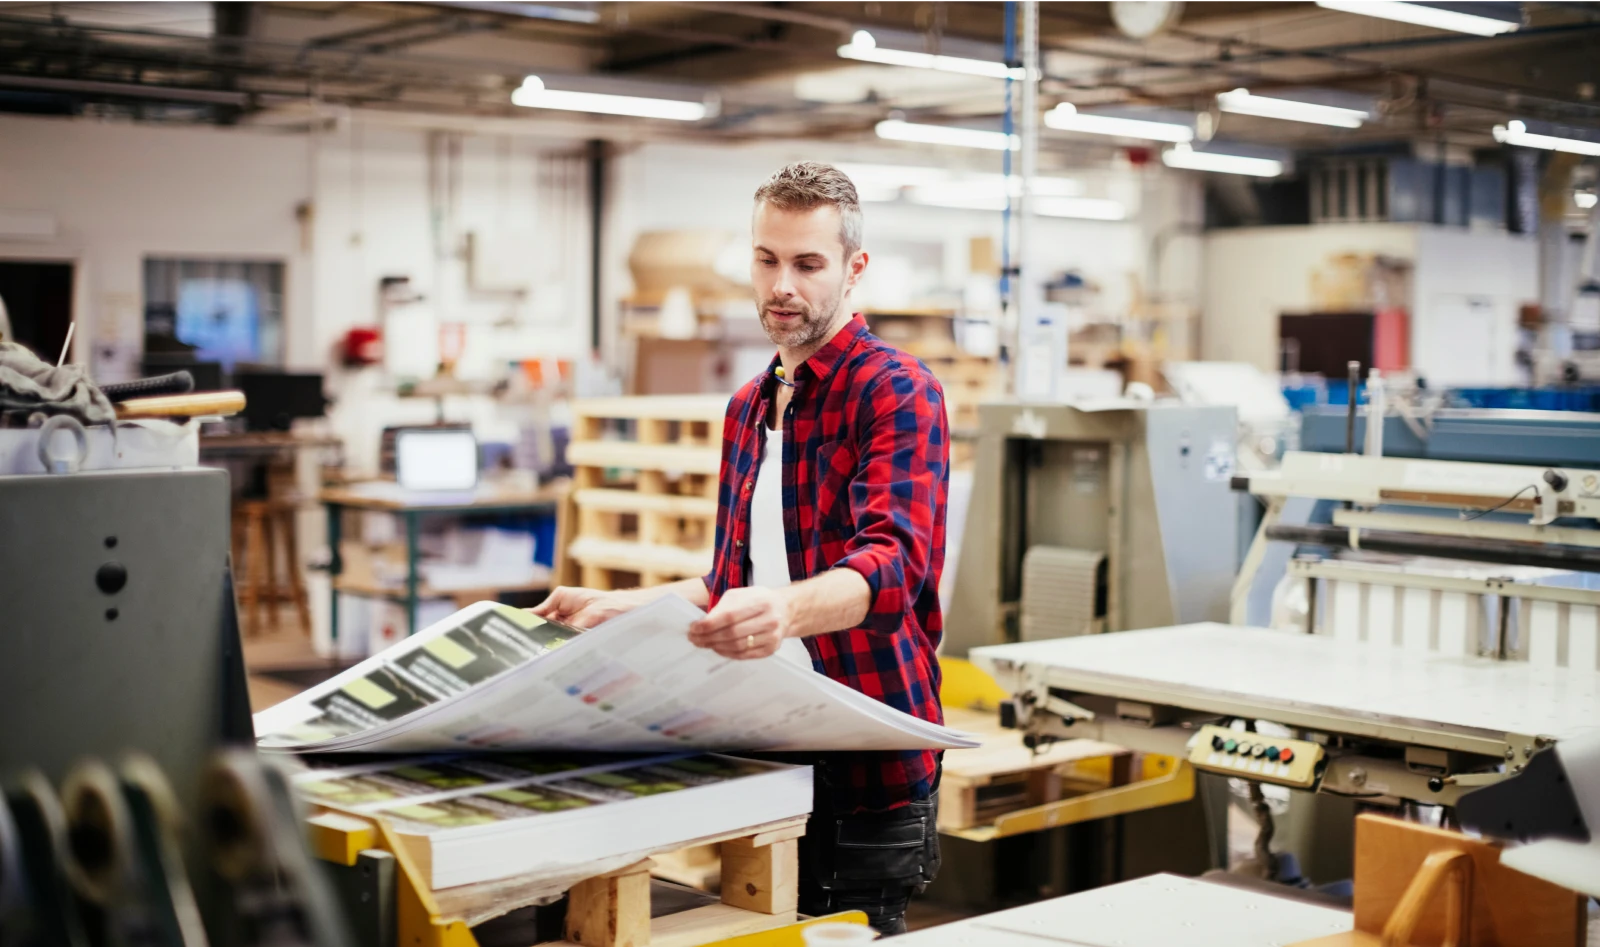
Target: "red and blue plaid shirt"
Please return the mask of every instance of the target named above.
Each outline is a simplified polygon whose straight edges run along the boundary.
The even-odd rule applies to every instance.
[[[937,649],[943,630],[938,588],[943,565],[948,474],[948,427],[941,385],[922,363],[871,335],[859,314],[793,373],[794,390],[783,424],[783,512],[790,576],[795,582],[844,566],[864,576],[872,592],[869,613],[860,627],[804,638],[816,670],[894,708],[935,723],[943,722]],[[705,578],[713,607],[726,590],[749,584],[750,507],[776,384],[776,358],[765,373],[745,384],[731,399],[725,419],[713,569]],[[819,761],[828,774],[838,812],[889,810],[928,797],[935,787],[937,756],[933,751],[829,753]]]

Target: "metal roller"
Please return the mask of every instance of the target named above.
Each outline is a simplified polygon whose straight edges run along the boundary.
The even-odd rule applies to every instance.
[[[16,832],[16,851],[20,860],[20,870],[26,876],[28,901],[22,917],[17,919],[16,929],[5,928],[5,943],[36,947],[88,947],[89,943],[63,866],[68,848],[66,823],[57,795],[47,779],[37,770],[24,772],[5,787],[4,803]]]
[[[232,887],[239,932],[238,947],[347,947],[353,944],[347,925],[335,902],[330,881],[307,851],[301,810],[282,772],[245,749],[220,752],[203,778],[201,794],[205,836],[212,866]]]
[[[130,815],[143,868],[144,898],[151,910],[164,942],[185,947],[207,947],[208,942],[202,917],[182,859],[183,820],[178,802],[169,782],[155,761],[140,754],[130,754],[122,763],[119,774],[123,797]]]
[[[64,862],[66,876],[81,898],[106,909],[116,905],[135,882],[138,872],[132,823],[115,774],[104,762],[87,759],[74,766],[62,784],[61,801],[67,827],[67,857]]]

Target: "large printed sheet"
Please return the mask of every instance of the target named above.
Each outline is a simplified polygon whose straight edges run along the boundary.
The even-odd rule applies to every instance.
[[[635,752],[685,750],[797,751],[951,749],[977,746],[973,736],[912,717],[822,675],[780,659],[728,660],[688,642],[688,626],[704,613],[679,597],[667,596],[581,634],[506,606],[478,602],[315,688],[254,716],[261,748],[309,752],[428,752],[495,749]]]

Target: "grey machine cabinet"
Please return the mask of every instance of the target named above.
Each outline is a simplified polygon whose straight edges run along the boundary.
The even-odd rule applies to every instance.
[[[959,657],[975,646],[1019,640],[1024,555],[1035,545],[1104,553],[1102,619],[1095,630],[1115,631],[1227,618],[1237,555],[1237,497],[1229,490],[1237,426],[1234,408],[1159,403],[1089,410],[1063,405],[999,403],[980,405],[973,489],[958,561],[944,652]]]
[[[171,469],[0,477],[0,718],[7,723],[0,758],[7,767],[37,766],[55,781],[80,757],[95,756],[114,761],[129,749],[143,751],[161,764],[182,800],[191,800],[208,756],[222,743],[252,741],[229,571],[229,496],[227,475],[220,470]]]

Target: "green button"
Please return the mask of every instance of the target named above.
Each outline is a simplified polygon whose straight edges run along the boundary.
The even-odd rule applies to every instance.
[[[1233,739],[1228,739],[1224,745],[1225,752],[1230,753],[1234,753],[1237,751],[1238,745],[1237,741]]]

